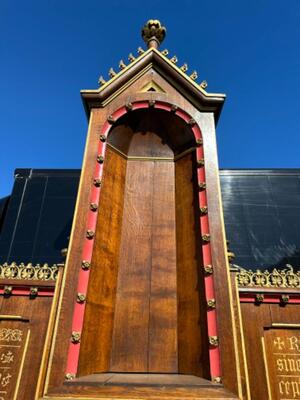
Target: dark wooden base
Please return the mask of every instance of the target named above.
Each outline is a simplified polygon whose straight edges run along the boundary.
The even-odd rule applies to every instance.
[[[200,399],[239,399],[220,385],[199,377],[189,375],[167,374],[141,374],[103,373],[99,373],[78,378],[65,383],[59,392],[59,396],[67,396],[68,399],[85,399],[89,398],[106,399],[133,399],[137,400],[148,399]],[[57,399],[58,392],[54,393],[49,393],[47,398]]]

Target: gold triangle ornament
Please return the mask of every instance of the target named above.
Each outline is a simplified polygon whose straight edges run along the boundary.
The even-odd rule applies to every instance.
[[[161,89],[163,88],[154,81],[152,80],[149,82],[140,89],[140,92],[151,92],[166,93],[164,89]]]

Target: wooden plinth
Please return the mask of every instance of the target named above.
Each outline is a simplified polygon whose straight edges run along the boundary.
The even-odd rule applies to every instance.
[[[133,399],[138,400],[147,399],[193,399],[197,400],[204,399],[238,399],[237,397],[225,389],[221,385],[193,375],[167,374],[149,374],[99,373],[78,378],[65,383],[62,389],[60,388],[60,396],[68,396],[67,399],[85,399],[89,398],[94,399]],[[49,394],[51,399],[56,399],[54,392]],[[79,394],[83,397],[78,398]]]

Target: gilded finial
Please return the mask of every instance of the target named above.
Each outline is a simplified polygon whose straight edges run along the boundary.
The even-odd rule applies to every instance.
[[[114,68],[110,68],[109,73],[110,78],[114,78],[112,77],[116,76],[116,72],[112,69]]]
[[[124,60],[120,60],[119,65],[120,70],[122,70],[126,68],[126,66],[124,62],[122,61]]]
[[[140,55],[144,53],[144,49],[143,51],[142,47],[138,47],[138,50],[137,51],[139,55]]]
[[[131,52],[128,57],[128,59],[131,63],[132,62],[136,59],[135,58]]]
[[[184,63],[180,69],[184,72],[186,72],[188,70],[188,66],[187,63]]]
[[[178,61],[177,56],[175,55],[169,60],[173,63],[176,64]]]
[[[166,49],[164,49],[161,53],[162,55],[167,56],[169,53],[170,52]]]
[[[159,20],[149,19],[142,29],[142,37],[149,49],[150,48],[155,48],[157,49],[164,39],[166,35],[166,29],[161,23]]]
[[[102,77],[104,76],[100,76],[98,80],[98,84],[100,85],[104,85],[106,82],[104,78]]]
[[[193,72],[190,76],[191,79],[195,81],[198,77],[197,71],[193,71]]]
[[[208,85],[207,81],[205,80],[204,80],[200,83],[200,87],[203,89],[206,89]]]

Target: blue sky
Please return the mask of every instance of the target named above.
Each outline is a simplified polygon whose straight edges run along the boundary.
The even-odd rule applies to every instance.
[[[135,53],[138,46],[144,46],[140,36],[141,26],[150,18],[159,18],[167,28],[167,36],[161,48],[168,48],[171,56],[176,54],[180,63],[187,62],[191,70],[197,69],[200,81],[205,79],[209,82],[208,91],[227,93],[227,98],[217,129],[220,168],[300,168],[299,150],[300,146],[299,118],[300,60],[299,46],[300,40],[300,1],[257,0],[165,1],[106,1],[26,0],[1,0],[0,5],[0,111],[1,156],[0,161],[0,197],[10,194],[13,183],[14,168],[80,168],[81,164],[87,128],[87,122],[79,94],[79,89],[96,88],[100,73],[106,77],[110,67],[118,68],[118,63],[121,58],[125,60],[130,52]]]

